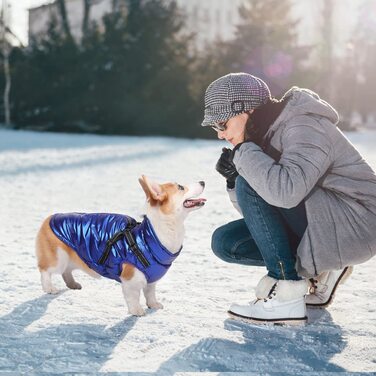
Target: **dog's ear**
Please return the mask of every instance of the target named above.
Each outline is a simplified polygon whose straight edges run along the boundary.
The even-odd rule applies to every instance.
[[[166,192],[164,192],[159,184],[150,180],[146,176],[142,175],[140,179],[139,177],[139,182],[145,193],[147,198],[152,204],[153,202],[157,203],[157,202],[161,203],[165,200],[167,196]]]

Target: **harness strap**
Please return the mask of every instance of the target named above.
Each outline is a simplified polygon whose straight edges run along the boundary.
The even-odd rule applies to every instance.
[[[106,247],[103,253],[98,262],[101,266],[104,264],[108,257],[112,247],[121,239],[125,238],[130,248],[141,263],[145,267],[151,266],[149,262],[138,247],[136,242],[131,231],[139,222],[133,221],[128,223],[127,227],[123,230],[119,231],[112,236],[106,243]]]
[[[149,266],[151,265],[139,248],[136,243],[132,233],[130,229],[126,229],[124,232],[124,235],[128,244],[130,248],[145,268]]]

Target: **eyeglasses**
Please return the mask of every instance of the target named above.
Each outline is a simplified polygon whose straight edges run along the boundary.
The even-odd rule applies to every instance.
[[[217,123],[211,126],[212,128],[213,129],[218,132],[222,132],[226,130],[227,130],[227,123],[228,121],[224,122]]]

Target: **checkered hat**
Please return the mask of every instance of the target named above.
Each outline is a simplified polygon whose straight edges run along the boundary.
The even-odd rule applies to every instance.
[[[225,121],[232,117],[256,108],[265,103],[271,98],[270,90],[264,81],[259,78],[246,73],[232,73],[219,78],[211,83],[208,87],[205,94],[205,112],[204,119],[201,126],[211,126],[219,122]]]

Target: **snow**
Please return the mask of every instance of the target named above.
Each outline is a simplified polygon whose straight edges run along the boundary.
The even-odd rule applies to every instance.
[[[330,372],[376,372],[376,335],[374,274],[376,258],[356,267],[348,282],[339,288],[334,304],[326,310],[309,310],[309,323],[303,327],[277,327],[249,325],[228,319],[226,311],[232,302],[253,300],[253,289],[265,272],[264,268],[227,264],[213,256],[210,247],[210,237],[215,228],[239,217],[227,198],[222,177],[215,172],[214,166],[223,145],[221,141],[55,134],[6,130],[0,130],[0,317],[0,372],[35,373],[155,372],[162,374],[197,372],[247,372],[251,374],[280,373],[302,374],[324,374]],[[84,286],[82,290],[68,290],[60,277],[56,276],[55,283],[62,290],[58,295],[49,296],[42,293],[34,252],[34,238],[42,220],[51,213],[75,211],[124,213],[139,218],[144,206],[144,196],[137,179],[142,174],[163,181],[188,182],[206,180],[205,198],[209,199],[205,207],[191,214],[186,223],[186,238],[182,253],[157,287],[157,295],[166,308],[159,311],[148,310],[146,317],[138,318],[128,316],[119,283],[109,280],[92,278],[79,271],[75,272],[76,279]],[[347,134],[375,169],[376,167],[376,131]]]

